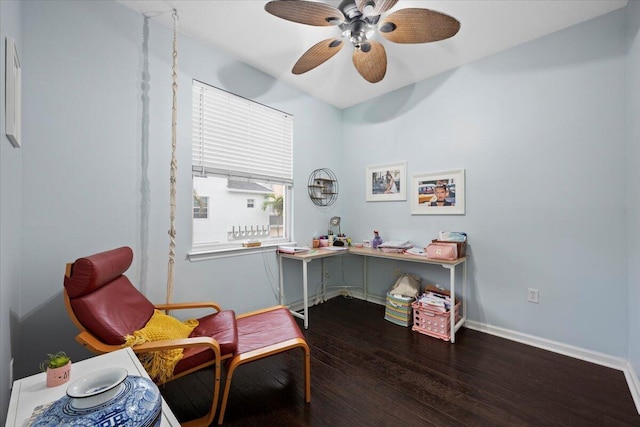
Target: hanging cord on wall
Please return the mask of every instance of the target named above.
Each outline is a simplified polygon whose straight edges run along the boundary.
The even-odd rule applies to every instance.
[[[173,81],[172,86],[173,92],[172,115],[172,153],[170,166],[170,228],[168,232],[170,239],[168,267],[168,273],[166,303],[168,304],[172,302],[173,296],[174,276],[175,254],[175,240],[176,236],[175,223],[176,199],[176,176],[177,170],[176,147],[177,107],[177,29],[178,15],[175,8],[172,15],[174,23],[173,28],[173,54],[172,77]]]

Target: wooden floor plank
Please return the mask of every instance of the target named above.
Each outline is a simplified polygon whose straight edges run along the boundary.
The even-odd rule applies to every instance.
[[[622,372],[472,330],[460,329],[454,344],[420,334],[384,320],[384,307],[355,299],[338,297],[310,309],[310,326],[304,333],[311,349],[312,403],[304,403],[303,357],[299,349],[240,366],[234,376],[225,418],[225,426],[410,426],[640,426],[640,419]],[[166,384],[160,390],[179,420],[184,421],[203,415],[208,409],[212,393],[212,371],[206,370]]]

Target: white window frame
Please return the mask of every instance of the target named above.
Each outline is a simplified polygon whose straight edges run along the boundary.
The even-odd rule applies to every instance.
[[[283,185],[285,202],[283,213],[284,238],[266,238],[261,248],[274,246],[292,241],[293,218],[292,214],[293,190],[293,119],[292,115],[238,96],[193,79],[192,156],[192,169],[194,176],[213,176]],[[256,247],[244,248],[241,241],[232,241],[212,243],[196,243],[192,242],[192,250],[189,257],[216,252],[255,251]],[[215,208],[209,204],[208,209],[210,219]],[[237,123],[235,127],[227,123]]]

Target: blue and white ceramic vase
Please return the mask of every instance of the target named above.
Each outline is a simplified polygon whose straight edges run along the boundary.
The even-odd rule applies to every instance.
[[[39,415],[31,426],[36,427],[49,427],[65,425],[82,426],[120,426],[155,427],[160,426],[161,421],[162,399],[157,386],[149,379],[138,376],[127,376],[127,370],[118,368],[102,370],[78,380],[71,384],[67,390],[67,395],[51,404],[44,412]]]

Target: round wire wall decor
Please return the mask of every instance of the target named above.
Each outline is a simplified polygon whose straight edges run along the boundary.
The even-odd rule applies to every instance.
[[[334,172],[326,168],[314,170],[309,176],[308,187],[309,196],[313,203],[318,206],[330,206],[337,200],[338,194],[338,182]]]

